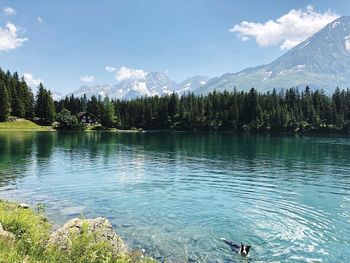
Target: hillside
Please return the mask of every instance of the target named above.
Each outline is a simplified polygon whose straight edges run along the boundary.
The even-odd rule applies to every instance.
[[[324,28],[277,59],[270,64],[246,69],[236,73],[229,73],[212,79],[205,85],[196,90],[196,93],[205,94],[214,90],[220,91],[231,90],[235,87],[240,90],[249,90],[252,86],[263,93],[274,88],[278,90],[293,87],[304,87],[307,85],[314,89],[317,88],[323,89],[329,93],[333,92],[337,86],[343,88],[348,88],[350,81],[350,17],[341,17],[330,23]]]
[[[12,130],[29,131],[48,131],[52,128],[49,126],[40,126],[28,120],[22,119],[16,119],[16,120],[4,122],[0,122],[0,131]]]

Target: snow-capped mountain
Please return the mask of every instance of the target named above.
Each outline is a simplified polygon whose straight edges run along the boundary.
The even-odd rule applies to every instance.
[[[148,74],[147,74],[145,78],[145,86],[149,91],[151,94],[151,96],[155,95],[170,94],[178,89],[178,84],[170,79],[168,76],[163,73],[157,72],[152,72]]]
[[[193,92],[203,85],[205,85],[209,80],[210,79],[206,76],[201,76],[197,75],[187,79],[180,83],[180,86],[178,90],[177,91],[178,94],[185,94],[189,92]]]
[[[84,95],[85,94],[88,99],[94,95],[97,97],[100,96],[103,98],[110,94],[110,93],[113,89],[110,85],[104,84],[106,85],[98,85],[90,87],[85,85],[81,87],[73,92],[69,94],[67,94],[67,96],[71,96],[72,95],[75,97],[83,97]]]
[[[215,89],[219,91],[227,90],[231,90],[235,87],[239,90],[247,90],[254,87],[263,92],[274,88],[279,89],[299,86],[298,87],[303,88],[307,85],[313,88],[322,88],[326,91],[331,92],[338,86],[344,88],[350,87],[350,17],[341,17],[330,23],[321,30],[277,59],[270,64],[246,69],[236,73],[229,73],[222,76],[211,79],[208,83],[197,90],[197,93],[205,94]]]
[[[54,101],[57,101],[61,99],[62,98],[62,94],[58,92],[54,91],[51,91],[51,96]]]
[[[88,99],[89,98],[94,95],[103,98],[107,96],[114,99],[131,99],[144,96],[153,96],[157,95],[160,96],[166,94],[170,94],[174,92],[181,94],[194,91],[196,89],[201,85],[205,84],[210,79],[205,76],[195,76],[184,81],[179,84],[169,78],[166,74],[159,72],[152,72],[143,77],[145,78],[137,79],[133,78],[124,80],[113,86],[106,85],[100,86],[83,86],[77,90],[67,95],[69,96],[73,94],[76,97],[82,97],[85,93]]]
[[[226,90],[231,91],[235,88],[239,90],[248,90],[253,87],[261,92],[265,92],[274,88],[278,90],[293,87],[298,87],[302,89],[307,85],[312,88],[321,88],[328,92],[333,92],[336,87],[346,88],[350,86],[350,17],[340,17],[326,26],[321,30],[286,53],[269,64],[246,69],[236,73],[228,73],[221,76],[210,79],[205,76],[195,76],[178,83],[170,79],[166,74],[158,72],[152,72],[140,79],[130,79],[124,80],[113,86],[107,85],[90,87],[84,86],[72,93],[76,97],[82,97],[85,93],[88,98],[93,95],[97,96],[124,99],[132,99],[137,97],[169,94],[175,92],[181,95],[189,92],[193,92],[197,94],[206,94],[215,90],[220,91]]]

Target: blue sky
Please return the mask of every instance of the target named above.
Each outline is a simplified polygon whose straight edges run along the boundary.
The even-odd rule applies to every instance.
[[[58,1],[36,0],[29,1],[21,0],[0,0],[0,67],[5,70],[18,71],[21,75],[26,74],[27,81],[35,86],[39,80],[43,80],[46,87],[64,94],[83,85],[108,84],[115,84],[121,79],[135,76],[140,77],[146,72],[157,71],[166,72],[170,78],[179,81],[194,75],[218,76],[228,72],[235,72],[248,67],[269,63],[306,37],[333,17],[350,14],[350,4],[348,0],[331,1],[327,0],[308,1],[300,0],[247,0],[243,1],[223,0],[103,0]],[[289,30],[295,26],[296,30]],[[252,22],[243,24],[243,21]]]

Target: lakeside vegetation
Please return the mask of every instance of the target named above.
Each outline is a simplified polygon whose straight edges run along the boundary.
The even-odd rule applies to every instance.
[[[112,247],[106,242],[101,241],[97,243],[95,238],[87,231],[83,232],[72,240],[72,244],[69,250],[58,247],[49,243],[51,231],[51,225],[43,215],[30,209],[25,209],[17,204],[2,200],[0,200],[0,223],[2,227],[0,229],[0,263],[16,262],[37,263],[55,262],[60,263],[84,262],[99,263],[108,263],[155,262],[149,258],[143,258],[139,252],[122,253],[116,256],[112,252]],[[42,212],[43,206],[38,204],[38,211]]]
[[[79,112],[87,112],[94,122],[102,125],[97,129],[107,129],[114,128],[122,130],[178,130],[185,131],[189,130],[210,131],[250,131],[301,132],[350,133],[350,90],[340,90],[338,87],[332,95],[327,95],[321,90],[312,90],[308,87],[301,91],[296,88],[285,89],[278,93],[274,90],[266,93],[259,93],[253,88],[248,92],[239,91],[235,89],[233,92],[213,92],[205,96],[191,93],[181,96],[175,93],[163,96],[146,97],[130,100],[113,100],[93,96],[89,99],[85,96],[78,98],[71,96],[54,102],[50,93],[41,83],[35,97],[23,78],[19,79],[17,73],[4,72],[0,69],[0,122],[7,121],[12,116],[32,120],[41,125],[50,125],[56,121],[56,128],[70,130],[80,130],[84,128],[77,116]]]
[[[312,91],[308,86],[300,92],[297,88],[291,88],[278,93],[274,90],[263,94],[259,93],[253,88],[248,92],[234,90],[233,92],[214,92],[204,96],[191,93],[180,96],[174,93],[170,95],[140,98],[131,100],[112,100],[93,97],[89,100],[85,97],[80,98],[68,97],[55,103],[57,112],[68,109],[73,116],[82,111],[87,111],[96,122],[101,122],[104,127],[114,127],[119,129],[170,130],[229,131],[248,131],[301,132],[350,133],[350,91],[337,88],[331,96],[327,95],[321,90]]]
[[[25,131],[47,131],[52,130],[50,126],[41,126],[31,121],[24,119],[12,119],[12,120],[4,122],[0,122],[0,131],[12,130]]]

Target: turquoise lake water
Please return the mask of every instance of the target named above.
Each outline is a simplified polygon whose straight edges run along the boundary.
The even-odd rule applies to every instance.
[[[60,133],[0,132],[0,197],[28,203],[34,206],[40,202],[46,204],[46,212],[56,227],[73,217],[83,215],[87,217],[103,216],[109,218],[118,234],[122,236],[128,246],[134,249],[145,249],[147,254],[171,262],[350,262],[350,139],[338,137],[274,136],[193,133],[169,133],[121,134],[96,132],[86,133]],[[251,256],[247,259],[232,253],[220,239],[222,237],[239,242],[252,244]]]

